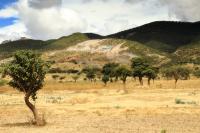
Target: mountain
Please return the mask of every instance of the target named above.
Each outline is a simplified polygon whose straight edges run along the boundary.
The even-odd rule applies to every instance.
[[[108,36],[106,37],[115,38],[125,39],[129,40],[136,41],[151,47],[165,52],[173,52],[178,48],[182,46],[197,42],[199,41],[200,37],[200,22],[191,23],[189,22],[178,22],[160,21],[156,21],[158,22],[154,22],[147,24],[143,25],[139,27],[131,29],[114,34]]]
[[[126,64],[129,63],[131,58],[141,56],[150,59],[155,65],[159,66],[171,63],[193,63],[200,64],[200,22],[191,23],[189,22],[177,22],[160,21],[156,22],[153,22],[142,26],[106,36],[102,36],[97,34],[91,33],[75,33],[69,36],[65,36],[57,39],[48,40],[46,41],[29,39],[21,40],[14,41],[0,44],[0,64],[6,60],[17,50],[35,50],[42,53],[43,58],[56,62],[54,67],[71,68],[75,68],[79,69],[84,66],[89,64],[98,65],[102,65],[108,62],[117,62]]]

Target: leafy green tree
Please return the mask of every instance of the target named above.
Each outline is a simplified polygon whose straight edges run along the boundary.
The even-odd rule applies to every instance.
[[[104,83],[106,87],[108,80],[109,82],[109,76],[107,75],[103,75],[102,80]]]
[[[122,80],[124,86],[123,89],[124,87],[124,92],[127,93],[126,86],[127,77],[130,76],[131,76],[131,71],[128,67],[124,66],[118,66],[115,71],[116,71],[116,72],[120,78],[120,80]]]
[[[87,67],[83,69],[82,72],[86,74],[86,78],[90,80],[91,81],[93,81],[95,79],[96,75],[96,73],[100,70],[98,68],[94,67]]]
[[[147,77],[148,81],[148,85],[150,85],[150,81],[152,80],[156,80],[155,79],[157,76],[158,71],[153,68],[150,67],[148,68],[147,69],[143,71],[143,74]]]
[[[11,81],[8,84],[19,91],[24,93],[25,97],[24,98],[25,102],[28,107],[32,112],[33,113],[36,124],[39,124],[40,121],[36,107],[29,101],[29,100],[31,96],[34,102],[37,98],[36,95],[38,90],[42,89],[44,81],[45,76],[49,69],[49,65],[48,64],[39,57],[41,56],[31,51],[19,51],[14,54],[14,58],[12,62],[8,64],[4,70],[3,77],[7,76],[11,77]]]
[[[86,73],[86,77],[91,81],[93,81],[95,78],[95,71],[93,71],[92,69]]]
[[[181,80],[185,80],[189,79],[190,75],[190,70],[188,68],[181,66],[173,66],[168,68],[167,68],[162,71],[163,76],[169,79],[170,78],[174,78],[175,82],[175,87],[176,89],[176,85],[179,79]]]
[[[113,79],[114,77],[117,81],[118,79],[118,75],[116,75],[115,70],[119,65],[118,63],[107,63],[109,64],[105,64],[102,69],[103,76],[104,75],[108,75],[111,82],[113,81]]]
[[[143,78],[145,75],[145,71],[147,71],[147,70],[150,66],[150,65],[147,60],[146,60],[143,58],[137,57],[139,58],[134,58],[130,61],[132,62],[131,65],[131,66],[133,70],[133,77],[138,77],[139,79],[140,84],[143,85]]]

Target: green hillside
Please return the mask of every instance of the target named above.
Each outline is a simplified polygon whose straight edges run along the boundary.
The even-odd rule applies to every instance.
[[[139,27],[124,31],[114,34],[106,36],[102,36],[97,34],[91,33],[76,33],[56,39],[44,41],[40,40],[32,40],[32,39],[12,41],[4,44],[0,44],[0,60],[10,57],[15,50],[35,50],[42,53],[45,53],[47,58],[57,60],[66,60],[66,58],[74,58],[74,56],[79,59],[79,62],[83,62],[87,64],[95,62],[96,64],[101,63],[105,61],[117,61],[128,62],[128,58],[124,55],[138,56],[142,56],[149,59],[158,64],[163,64],[171,62],[174,63],[189,63],[200,64],[200,22],[193,23],[185,22],[172,22],[160,21],[158,22],[153,22]],[[85,52],[83,51],[75,51],[67,52],[66,49],[70,47],[89,40],[103,40],[97,45],[102,45],[103,49],[107,49],[107,48],[121,44],[123,44],[122,47],[127,47],[126,53],[119,56],[111,60],[106,57],[105,54],[95,53],[90,54],[90,51]],[[52,54],[54,50],[57,51],[55,57],[48,56],[48,54]]]

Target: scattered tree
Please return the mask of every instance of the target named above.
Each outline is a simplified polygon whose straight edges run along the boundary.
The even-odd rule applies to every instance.
[[[98,71],[102,71],[98,68],[94,67],[87,67],[83,69],[82,72],[86,74],[86,78],[91,81],[93,81],[95,78]]]
[[[150,81],[155,79],[157,76],[157,75],[156,71],[152,68],[147,68],[147,69],[143,71],[143,74],[147,77],[148,81],[148,85],[150,85]]]
[[[104,75],[102,78],[103,83],[104,81],[104,83],[106,87],[108,80],[109,82],[109,76],[108,75]]]
[[[116,82],[118,79],[118,75],[116,75],[115,69],[120,65],[117,63],[107,63],[109,64],[105,64],[102,69],[102,74],[105,75],[109,76],[110,83],[111,82],[113,82],[113,79],[114,77]]]
[[[115,69],[117,70],[115,70],[118,75],[119,78],[120,76],[120,80],[122,80],[124,87],[123,88],[125,93],[127,93],[126,86],[127,77],[130,76],[131,76],[131,71],[127,68],[129,67],[124,66],[120,66]]]
[[[37,98],[36,95],[38,90],[40,90],[43,86],[45,76],[48,71],[49,67],[49,66],[46,62],[41,59],[39,55],[31,51],[19,51],[14,54],[14,58],[12,62],[7,65],[4,71],[3,77],[5,77],[7,75],[11,77],[11,82],[10,80],[9,85],[24,93],[25,95],[24,99],[26,104],[28,107],[32,112],[34,116],[35,123],[39,126],[40,122],[41,122],[36,108],[29,100],[31,96],[34,102]]]
[[[76,74],[77,75],[73,75],[72,77],[74,81],[74,82],[78,82],[77,81],[80,77],[80,75]]]
[[[150,66],[148,62],[148,61],[143,58],[141,58],[137,57],[139,58],[134,58],[130,61],[132,62],[131,66],[133,70],[133,77],[138,77],[139,79],[140,84],[143,85],[143,78],[145,75],[145,71],[148,70],[148,69]]]
[[[181,66],[175,66],[167,68],[162,71],[163,76],[169,79],[170,78],[174,78],[175,82],[175,87],[176,89],[176,85],[179,79],[182,80],[187,80],[190,76],[190,70],[188,68]]]

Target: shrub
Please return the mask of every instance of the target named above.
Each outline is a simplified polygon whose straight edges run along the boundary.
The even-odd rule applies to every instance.
[[[56,80],[59,78],[59,75],[52,75],[52,77],[55,81]]]
[[[200,78],[200,70],[196,70],[193,72],[194,76],[196,76],[198,78]]]
[[[0,80],[0,86],[3,86],[7,84],[7,81],[5,80]]]

